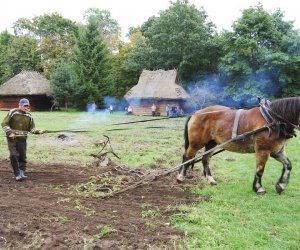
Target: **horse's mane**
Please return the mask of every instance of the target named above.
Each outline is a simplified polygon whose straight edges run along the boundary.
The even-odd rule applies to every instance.
[[[298,123],[299,116],[300,112],[300,97],[288,97],[290,98],[285,98],[279,99],[272,101],[270,105],[272,112],[273,112],[278,115],[285,120],[289,121],[291,123],[297,125]]]

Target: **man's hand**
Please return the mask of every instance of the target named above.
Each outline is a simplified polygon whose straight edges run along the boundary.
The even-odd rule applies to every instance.
[[[45,130],[40,129],[39,131],[38,129],[38,134],[44,134],[45,132]]]
[[[16,138],[16,134],[14,133],[10,133],[8,136],[9,138],[14,140]]]

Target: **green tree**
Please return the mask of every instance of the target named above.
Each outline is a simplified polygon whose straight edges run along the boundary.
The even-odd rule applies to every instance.
[[[143,66],[147,67],[149,63],[151,69],[156,69],[160,68],[167,69],[178,69],[181,79],[190,79],[193,74],[204,74],[214,72],[217,68],[217,64],[211,65],[216,61],[209,52],[214,49],[214,45],[213,38],[215,34],[213,24],[207,21],[207,14],[203,9],[199,10],[193,5],[189,4],[188,0],[178,0],[172,3],[168,10],[162,11],[158,17],[151,17],[147,22],[142,25],[141,30],[145,39],[147,46],[142,53],[146,55]]]
[[[63,60],[68,61],[72,54],[75,43],[76,36],[78,31],[78,27],[75,23],[68,19],[67,19],[56,13],[53,13],[35,17],[31,20],[25,18],[21,18],[16,22],[14,24],[14,31],[17,36],[24,36],[33,38],[37,40],[39,47],[37,51],[39,51],[41,60],[41,65],[43,69],[45,77],[49,77],[54,69],[56,64]]]
[[[233,26],[233,32],[224,32],[223,37],[225,46],[226,54],[222,59],[222,63],[220,65],[220,69],[227,83],[226,94],[237,99],[256,99],[256,95],[263,95],[269,97],[277,97],[281,96],[286,84],[290,84],[299,89],[296,85],[295,70],[299,69],[299,39],[299,35],[293,28],[293,23],[284,21],[282,12],[278,10],[273,13],[267,13],[260,4],[244,10],[241,18],[236,21]],[[292,76],[288,69],[292,65],[293,71]]]
[[[299,34],[295,34],[295,35],[290,37],[287,48],[288,48],[289,59],[286,63],[282,68],[282,72],[285,77],[283,80],[284,82],[282,90],[282,95],[285,96],[300,96],[300,73],[299,75],[300,69],[300,38]]]
[[[67,63],[63,61],[61,61],[56,67],[50,78],[50,85],[53,91],[53,95],[55,103],[62,104],[64,105],[66,109],[75,102],[76,98],[78,94],[77,84],[77,80],[75,72],[73,68]]]
[[[118,53],[112,54],[110,62],[110,68],[107,79],[108,85],[108,95],[116,98],[120,100],[126,93],[130,88],[138,82],[139,76],[143,68],[141,68],[139,57],[135,55],[142,55],[134,51],[139,49],[141,45],[142,46],[144,38],[142,36],[140,31],[136,31],[138,32],[132,34],[130,38],[130,42],[126,43],[119,47]]]
[[[77,76],[79,80],[80,99],[79,106],[83,107],[89,102],[94,101],[99,107],[103,107],[104,101],[104,96],[106,95],[107,91],[106,92],[107,86],[105,80],[107,73],[107,60],[109,52],[100,35],[98,29],[97,24],[91,21],[87,26],[86,30],[79,36],[77,42],[76,47],[74,53],[74,64]]]
[[[40,56],[38,48],[37,42],[34,38],[27,37],[21,36],[23,37],[14,36],[12,39],[7,51],[7,61],[11,66],[13,70],[14,74],[18,74],[20,71],[25,70],[31,70],[40,72],[41,70],[41,63]]]
[[[95,8],[89,8],[84,14],[84,19],[87,23],[91,23],[92,22],[96,24],[99,32],[103,40],[111,52],[116,51],[117,51],[119,47],[121,42],[120,38],[121,32],[121,28],[117,21],[111,17],[111,13],[110,12],[106,10],[102,10]]]
[[[9,45],[13,37],[11,34],[9,34],[7,30],[0,33],[0,66],[0,84],[4,83],[6,81],[13,76],[13,71],[11,67],[11,65],[9,65],[7,57],[8,57],[8,55],[7,51],[9,47]]]
[[[0,61],[1,65],[0,74],[1,83],[5,82],[5,81],[24,70],[31,70],[40,72],[41,68],[41,64],[40,57],[38,51],[37,41],[35,39],[28,37],[24,36],[20,36],[22,37],[10,35],[7,31],[0,34],[0,56],[1,54]]]

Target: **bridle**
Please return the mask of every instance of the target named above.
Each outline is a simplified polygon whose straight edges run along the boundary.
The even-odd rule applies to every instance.
[[[300,126],[292,123],[281,116],[275,112],[270,109],[268,111],[279,120],[284,122],[285,123],[298,130],[300,130]],[[299,120],[300,118],[300,117],[298,118]]]
[[[274,123],[280,121],[294,128],[295,129],[300,130],[300,126],[293,123],[284,118],[280,115],[272,110],[271,106],[270,105],[270,101],[269,101],[264,98],[257,98],[259,99],[260,111],[262,115],[269,124],[272,123]],[[298,121],[300,118],[300,117],[298,117]]]

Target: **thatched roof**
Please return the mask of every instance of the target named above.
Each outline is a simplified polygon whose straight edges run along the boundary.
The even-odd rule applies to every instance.
[[[153,71],[143,70],[142,74],[141,74],[137,85],[136,85],[129,90],[124,97],[127,99],[143,98],[160,99],[187,99],[191,97],[188,94],[178,83],[177,70],[170,70],[166,71],[162,70]]]
[[[3,96],[12,95],[16,96],[23,95],[49,95],[53,92],[50,88],[49,81],[40,74],[41,73],[30,71],[22,71],[22,72],[12,78],[0,86],[0,95]]]

